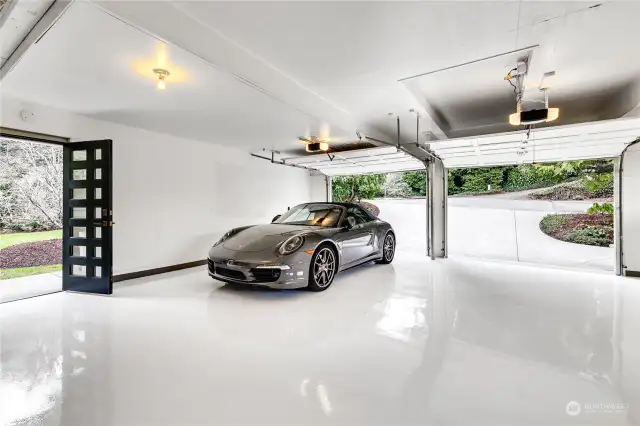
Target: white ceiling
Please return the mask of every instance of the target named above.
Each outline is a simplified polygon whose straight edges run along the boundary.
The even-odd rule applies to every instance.
[[[502,78],[511,67],[509,57],[433,75],[438,78],[418,81],[413,88],[397,81],[403,78],[538,44],[532,60],[531,81],[552,69],[557,73],[550,104],[562,108],[558,124],[610,118],[612,111],[621,116],[634,99],[620,100],[618,92],[640,74],[640,56],[633,54],[633,40],[640,40],[640,2],[607,2],[593,9],[597,2],[224,2],[114,1],[91,3],[76,1],[40,42],[33,46],[3,82],[3,93],[124,124],[247,148],[300,149],[298,136],[313,134],[343,141],[353,140],[356,129],[395,142],[395,115],[401,116],[403,142],[412,142],[416,136],[415,118],[408,110],[413,107],[422,113],[421,132],[429,130],[442,139],[457,135],[494,133],[512,129],[505,125],[513,94]],[[184,82],[177,83],[177,72],[166,91],[158,93],[154,88],[150,70],[158,60],[158,39],[165,40],[172,70],[184,71]]]
[[[338,141],[355,139],[355,134],[345,132],[293,108],[214,68],[211,64],[184,50],[165,43],[111,16],[90,3],[76,2],[41,40],[30,48],[15,68],[3,81],[3,95],[48,105],[105,120],[194,139],[247,148],[277,147],[304,148],[296,137],[313,134],[323,135]],[[167,80],[167,90],[157,91],[152,69],[156,67],[168,68],[172,74]]]
[[[628,106],[618,105],[621,90],[640,75],[640,56],[628,54],[633,50],[633,40],[640,40],[640,26],[635,22],[640,14],[640,2],[581,1],[552,2],[505,1],[501,2],[168,2],[162,5],[137,2],[106,2],[104,7],[181,45],[186,46],[267,86],[271,82],[262,73],[245,69],[184,35],[186,25],[216,39],[221,39],[312,93],[331,107],[317,109],[317,115],[331,115],[335,110],[346,111],[354,124],[375,126],[391,136],[395,135],[395,120],[386,114],[391,112],[402,116],[402,135],[407,141],[415,138],[415,126],[407,111],[417,106],[427,113],[432,112],[431,100],[443,109],[432,114],[439,124],[423,120],[423,130],[433,130],[439,137],[464,135],[492,133],[513,130],[506,124],[506,116],[515,109],[515,99],[510,87],[502,78],[516,63],[500,63],[443,73],[420,94],[397,82],[402,78],[456,65],[537,44],[532,62],[530,83],[534,83],[545,71],[556,70],[556,83],[551,93],[551,103],[561,108],[561,124],[613,118]],[[314,108],[301,100],[304,109]],[[172,15],[170,22],[164,15]]]

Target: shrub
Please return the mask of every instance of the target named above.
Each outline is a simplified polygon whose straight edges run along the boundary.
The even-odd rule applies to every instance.
[[[411,187],[407,183],[403,178],[403,175],[398,173],[389,173],[383,186],[384,197],[400,198],[404,198],[413,195]]]
[[[562,181],[563,177],[554,172],[554,169],[549,166],[532,165],[524,164],[510,169],[507,173],[507,178],[503,188],[508,191],[514,191],[538,188],[553,185]]]
[[[424,196],[426,193],[426,171],[416,171],[414,172],[406,172],[402,173],[402,179],[409,187],[411,191],[412,195],[419,196]]]
[[[585,176],[580,180],[586,190],[592,193],[602,193],[609,192],[609,188],[613,190],[613,173],[602,173],[600,174],[590,174]]]
[[[581,228],[570,230],[566,235],[567,240],[575,243],[582,244],[606,247],[610,246],[610,239],[609,235],[613,232],[613,227],[592,226],[588,225]]]
[[[612,204],[610,203],[605,203],[601,204],[597,203],[594,203],[587,211],[587,213],[592,214],[613,214],[614,212],[614,208]]]
[[[552,233],[558,230],[568,222],[568,218],[566,215],[558,214],[551,214],[553,215],[548,215],[543,218],[540,223],[540,228],[543,232],[547,234]]]
[[[485,193],[490,191],[494,191],[502,189],[504,177],[504,169],[496,166],[491,168],[468,168],[449,170],[448,179],[449,194],[480,193]]]

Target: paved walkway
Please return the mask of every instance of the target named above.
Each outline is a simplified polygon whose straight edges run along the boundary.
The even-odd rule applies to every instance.
[[[561,267],[584,268],[606,271],[612,271],[614,262],[614,249],[576,244],[564,242],[549,237],[539,230],[539,221],[548,213],[585,212],[588,207],[592,205],[592,201],[566,201],[558,202],[531,200],[517,200],[496,196],[483,196],[481,197],[453,197],[449,199],[449,256],[466,256],[552,265]],[[375,200],[380,209],[380,217],[393,225],[398,237],[399,248],[426,253],[426,203],[424,199],[409,199],[405,200]]]
[[[41,274],[5,280],[0,280],[0,303],[8,301],[16,300],[44,294],[56,292],[62,290],[62,271],[57,272]]]

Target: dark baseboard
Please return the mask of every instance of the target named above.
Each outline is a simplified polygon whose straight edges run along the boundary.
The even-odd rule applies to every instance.
[[[638,271],[625,270],[624,276],[634,277],[640,277],[640,272]]]
[[[129,273],[124,274],[114,275],[112,279],[113,282],[119,282],[134,279],[146,277],[154,275],[166,273],[180,270],[200,266],[207,264],[207,259],[201,260],[163,267]]]

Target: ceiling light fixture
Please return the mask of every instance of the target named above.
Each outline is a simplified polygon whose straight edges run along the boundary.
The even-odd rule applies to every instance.
[[[299,137],[298,139],[306,144],[305,150],[308,152],[314,152],[325,151],[325,152],[329,150],[329,144],[319,139],[315,135],[310,137]]]
[[[517,111],[514,113],[509,115],[508,120],[510,125],[517,126],[521,125],[530,126],[535,124],[554,121],[559,118],[559,108],[549,108],[548,88],[540,88],[544,95],[544,108],[539,109],[523,110],[522,95],[523,95],[522,82],[521,76],[513,77],[510,72],[506,78],[513,87],[516,97],[516,103]],[[544,75],[547,77],[547,84],[550,84],[550,78],[555,76],[555,72],[551,72]],[[518,81],[515,86],[510,80],[514,78]]]
[[[324,142],[314,142],[312,143],[308,143],[306,146],[306,151],[309,152],[328,151],[329,147],[328,143]]]
[[[158,90],[163,90],[166,88],[166,84],[165,79],[170,76],[170,73],[166,69],[156,68],[152,70],[156,74],[157,78],[156,86]]]

